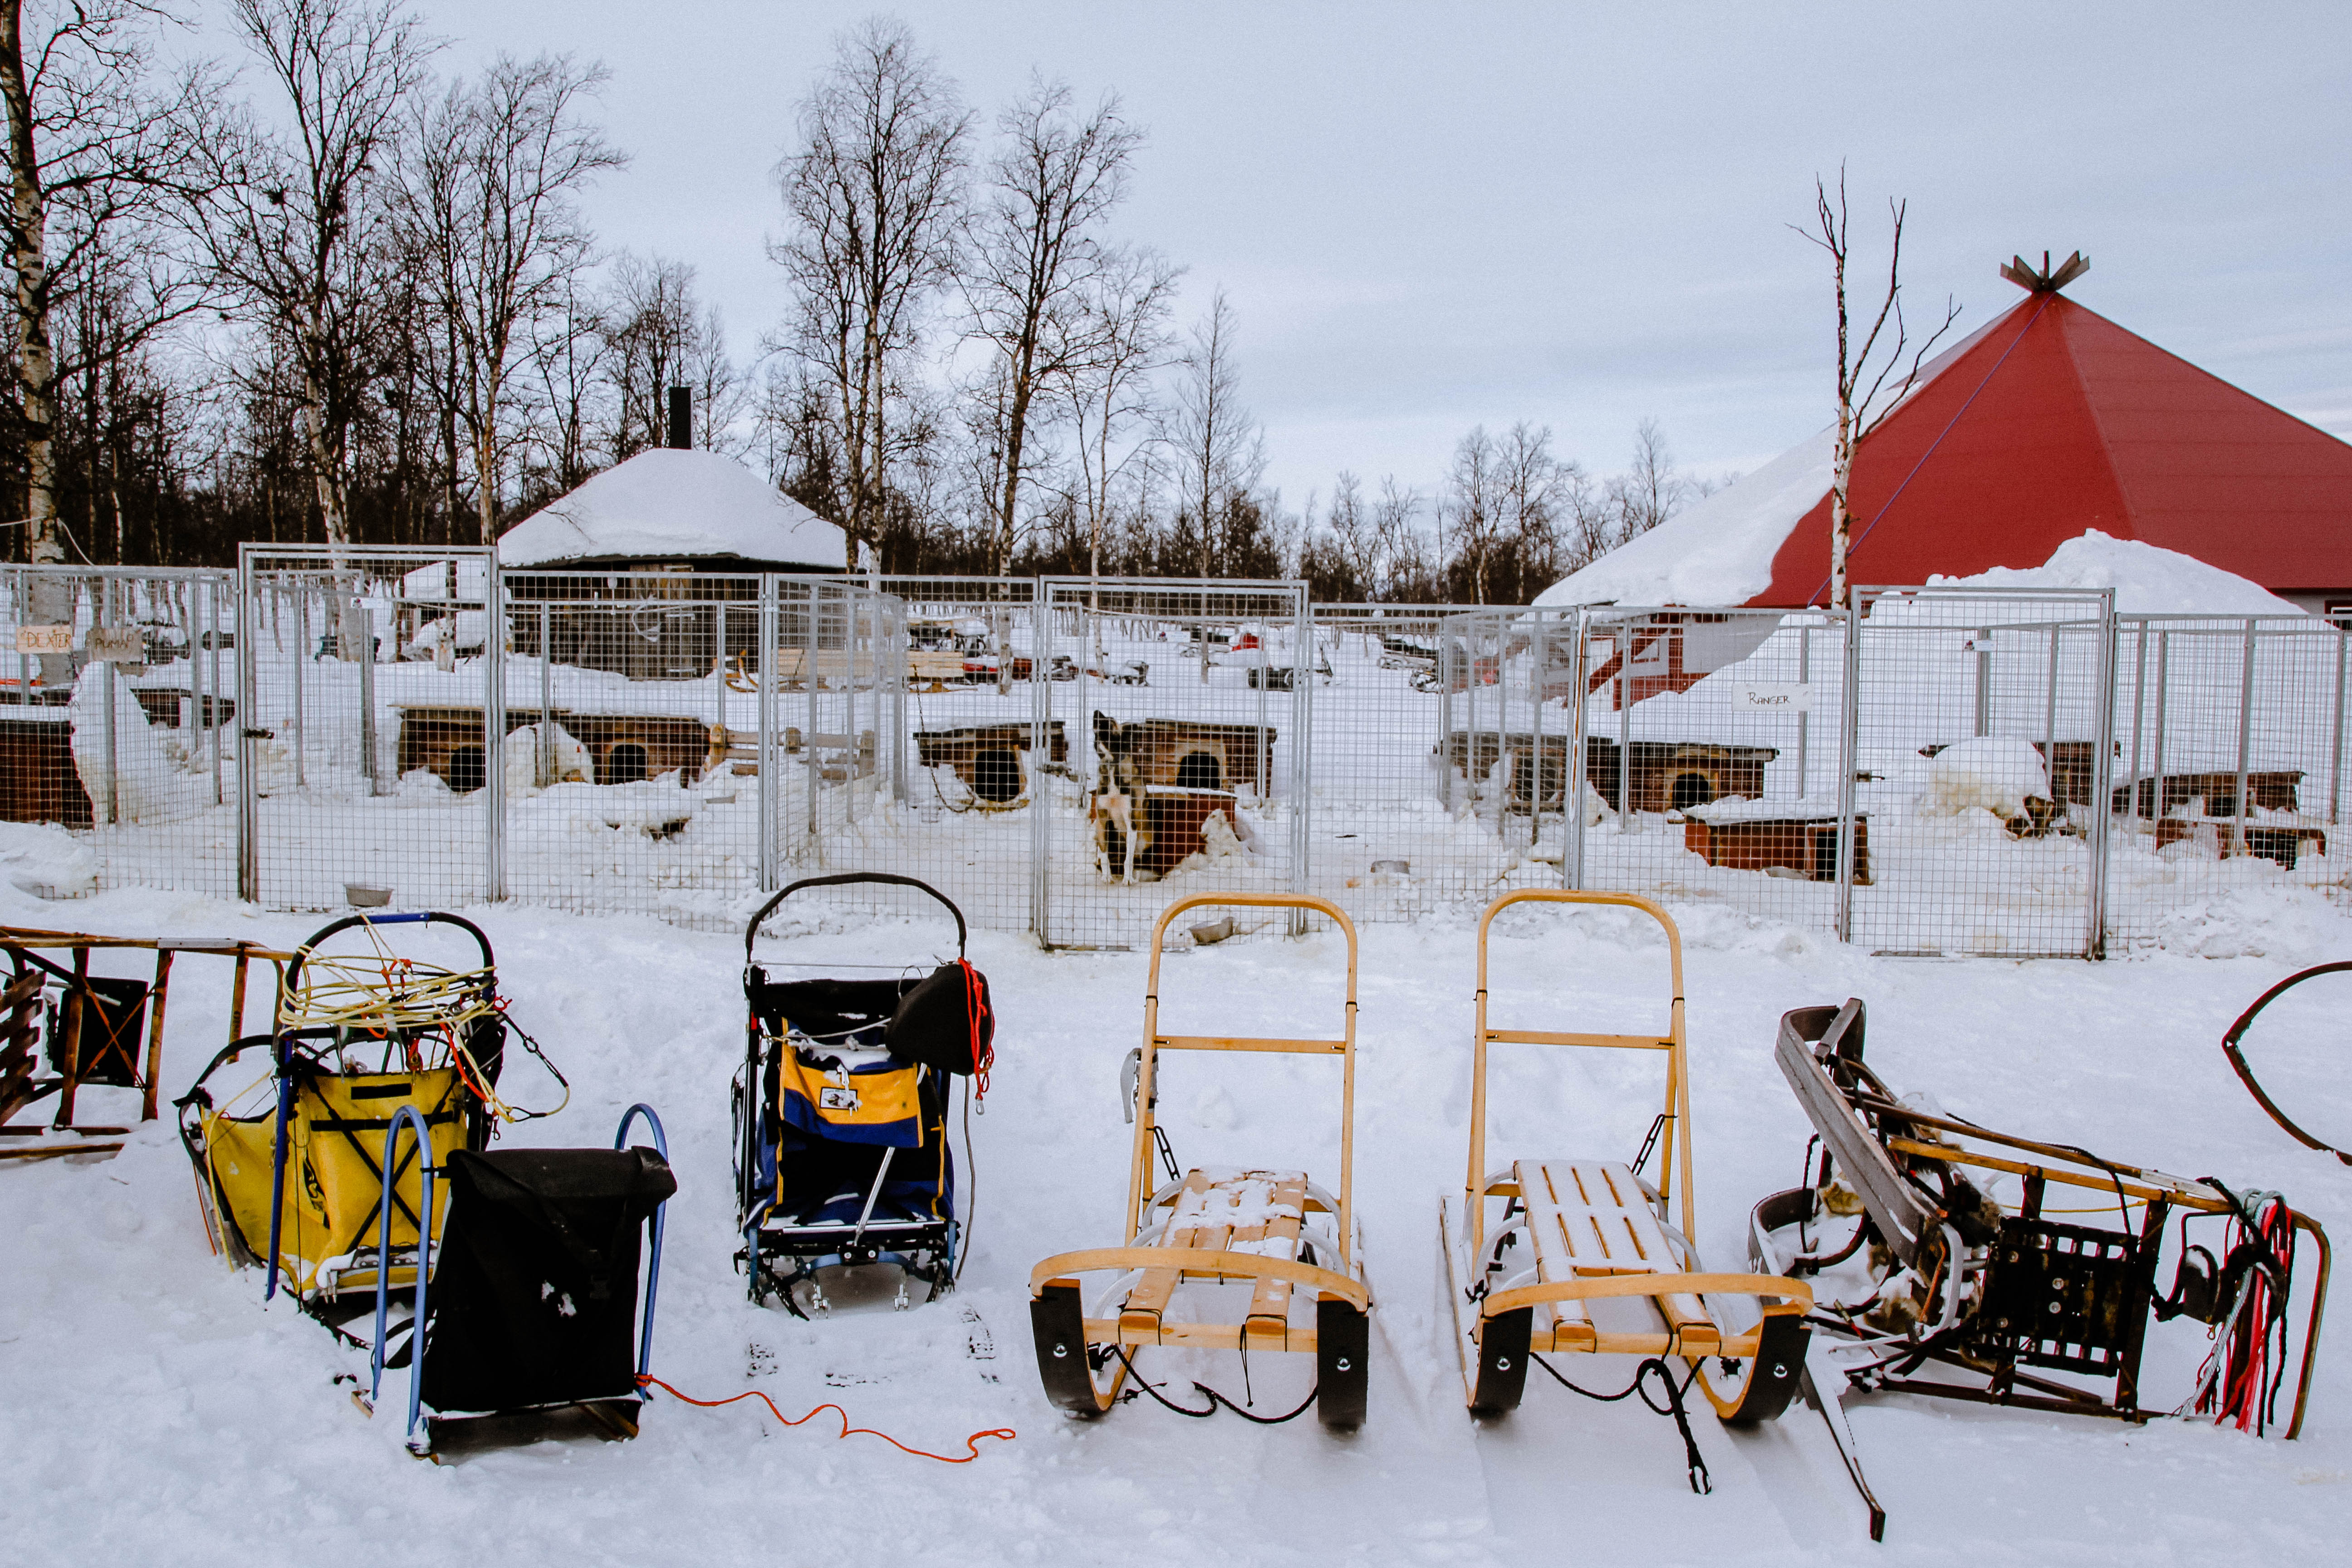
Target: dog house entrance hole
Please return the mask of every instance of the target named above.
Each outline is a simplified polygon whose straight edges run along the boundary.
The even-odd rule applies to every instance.
[[[1006,804],[1018,798],[1023,789],[1022,769],[1016,752],[1005,749],[985,749],[975,753],[971,765],[971,790],[979,799],[995,805]]]
[[[1711,802],[1715,797],[1715,791],[1711,781],[1704,775],[1686,773],[1678,775],[1673,780],[1671,790],[1671,807],[1679,811]]]
[[[1180,788],[1213,790],[1222,788],[1222,770],[1219,759],[1212,753],[1197,751],[1187,753],[1179,760],[1174,774],[1173,784]]]
[[[624,784],[644,781],[647,776],[647,752],[644,746],[636,742],[624,742],[611,747],[604,759],[602,782],[608,784]]]
[[[449,754],[446,765],[448,784],[454,792],[463,794],[479,790],[486,783],[485,750],[481,745],[467,744],[454,749]]]

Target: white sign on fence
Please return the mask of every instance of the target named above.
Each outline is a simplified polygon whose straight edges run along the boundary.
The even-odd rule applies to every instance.
[[[90,658],[95,660],[121,665],[142,663],[144,656],[143,638],[136,626],[93,626],[87,635],[86,648]]]
[[[21,654],[63,654],[72,652],[73,630],[70,626],[51,625],[47,626],[19,626],[16,630],[16,651]]]
[[[1812,708],[1811,687],[1806,683],[1741,682],[1734,685],[1732,700],[1737,710],[1761,714],[1780,713],[1809,713]]]

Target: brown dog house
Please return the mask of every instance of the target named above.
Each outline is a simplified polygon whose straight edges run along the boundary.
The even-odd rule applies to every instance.
[[[1713,823],[1693,814],[1685,822],[1685,848],[1706,858],[1710,866],[1759,872],[1777,868],[1793,871],[1811,881],[1836,882],[1839,820],[1835,816],[1794,815],[1769,818],[1742,818]],[[1866,817],[1854,817],[1854,880],[1857,885],[1870,884]]]
[[[709,726],[701,720],[682,715],[580,713],[556,709],[553,721],[588,749],[595,769],[594,784],[628,784],[676,772],[688,784],[698,779],[709,754]],[[468,793],[481,788],[488,777],[482,709],[463,706],[399,707],[398,766],[403,774],[422,768],[431,772],[457,793]],[[540,721],[539,710],[509,708],[506,715],[507,734]]]
[[[1276,726],[1169,719],[1146,719],[1124,725],[1138,783],[1182,790],[1259,791],[1262,760],[1269,765],[1277,733]]]
[[[1622,771],[1619,742],[1601,735],[1585,738],[1586,779],[1612,811],[1618,809],[1621,782],[1628,784],[1635,812],[1664,813],[1729,797],[1758,798],[1763,794],[1765,765],[1778,756],[1778,749],[1699,742],[1633,742]],[[1560,810],[1566,793],[1570,736],[1534,735],[1456,731],[1449,738],[1448,753],[1452,765],[1472,778],[1486,778],[1505,755],[1509,757],[1509,803],[1512,810]]]
[[[1018,800],[1026,789],[1027,771],[1024,757],[1031,748],[1032,726],[1024,721],[915,732],[919,761],[924,768],[949,766],[976,800],[999,806]],[[1048,735],[1049,762],[1066,764],[1067,742],[1062,721],[1050,721]]]
[[[1204,827],[1209,817],[1223,812],[1231,825],[1236,799],[1232,791],[1145,785],[1141,804],[1146,829],[1134,868],[1165,877],[1188,857],[1205,848]],[[1125,869],[1126,837],[1115,819],[1105,817],[1097,828],[1106,865],[1115,876]]]
[[[62,710],[12,707],[0,710],[0,819],[21,822],[48,822],[85,829],[95,825],[93,805],[80,780],[71,752],[72,720]]]
[[[2111,794],[2112,812],[2150,819],[2174,816],[2201,797],[2207,816],[2230,817],[2237,815],[2238,777],[2234,772],[2168,773],[2119,784]],[[2299,810],[2299,788],[2303,770],[2249,771],[2245,792],[2252,809],[2293,814]]]

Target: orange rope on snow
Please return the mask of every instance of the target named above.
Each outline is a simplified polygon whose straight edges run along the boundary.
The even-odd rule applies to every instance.
[[[820,1404],[798,1419],[785,1417],[771,1397],[762,1391],[751,1390],[722,1400],[706,1401],[684,1394],[662,1380],[642,1373],[636,1380],[640,1387],[658,1387],[682,1402],[703,1408],[719,1408],[752,1398],[765,1404],[780,1423],[789,1427],[806,1423],[828,1409],[840,1415],[843,1428],[838,1436],[845,1439],[853,1435],[876,1436],[910,1456],[957,1465],[971,1463],[978,1458],[977,1441],[987,1436],[1005,1441],[1014,1440],[1016,1434],[1013,1428],[983,1429],[967,1436],[967,1454],[961,1457],[943,1456],[911,1447],[878,1430],[851,1426],[845,1409],[835,1404]]]

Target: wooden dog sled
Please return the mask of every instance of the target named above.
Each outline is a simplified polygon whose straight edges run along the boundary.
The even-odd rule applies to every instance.
[[[1336,904],[1305,895],[1214,893],[1179,899],[1163,912],[1151,933],[1144,1037],[1136,1064],[1135,1133],[1124,1246],[1058,1254],[1036,1265],[1031,1279],[1033,1331],[1047,1397],[1063,1409],[1088,1418],[1108,1411],[1121,1396],[1138,1351],[1148,1346],[1312,1354],[1318,1361],[1317,1412],[1327,1427],[1353,1429],[1365,1416],[1370,1297],[1357,1255],[1350,1195],[1358,945],[1353,923]],[[1347,964],[1343,1026],[1336,1038],[1179,1036],[1161,1033],[1158,1017],[1159,981],[1165,935],[1179,914],[1206,905],[1313,910],[1328,918],[1346,937]],[[1155,1191],[1150,1186],[1157,1137],[1155,1083],[1159,1056],[1167,1051],[1253,1051],[1338,1057],[1341,1067],[1341,1149],[1337,1197],[1294,1170],[1191,1171]],[[1236,1321],[1183,1317],[1175,1310],[1179,1294],[1206,1295],[1196,1288],[1249,1284],[1251,1298]],[[1079,1277],[1109,1274],[1088,1310]]]

